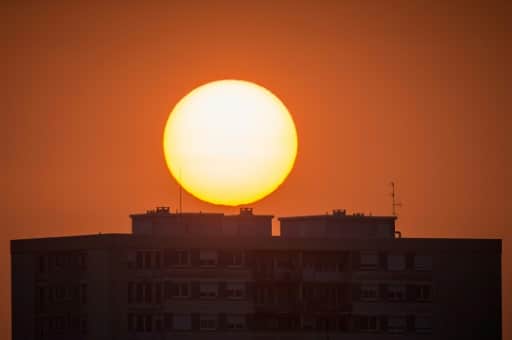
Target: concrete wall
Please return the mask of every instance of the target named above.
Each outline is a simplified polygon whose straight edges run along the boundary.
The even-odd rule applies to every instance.
[[[111,259],[108,249],[94,249],[88,251],[88,275],[87,279],[88,285],[88,300],[87,304],[88,330],[87,339],[96,340],[106,340],[112,338],[111,318],[116,313],[112,313],[111,296],[112,292],[110,288],[110,284],[112,276],[116,272],[112,272]]]
[[[502,338],[501,321],[501,253],[475,250],[470,252],[460,252],[453,248],[453,251],[440,252],[434,257],[433,270],[433,299],[435,300],[434,321],[433,329],[441,331],[435,334],[438,339],[479,339],[498,340]]]
[[[100,235],[68,238],[18,241],[12,256],[13,340],[28,340],[34,337],[35,291],[38,266],[37,255],[41,252],[70,249],[77,251],[87,250],[87,269],[85,277],[77,277],[62,272],[69,280],[84,280],[88,285],[88,301],[85,307],[88,315],[88,334],[80,339],[104,340],[109,339],[269,339],[398,339],[501,339],[501,244],[499,240],[446,240],[424,239],[358,240],[318,240],[218,238],[194,238],[184,239],[119,235]],[[183,311],[211,313],[237,313],[252,312],[250,300],[237,302],[216,300],[210,302],[195,300],[179,302],[173,301],[153,306],[127,306],[127,282],[134,279],[161,280],[180,277],[184,279],[228,281],[233,280],[252,281],[251,268],[234,270],[223,268],[202,269],[194,265],[187,269],[134,270],[134,254],[137,250],[164,249],[170,247],[194,249],[261,249],[265,252],[336,251],[350,252],[353,256],[350,263],[354,264],[359,251],[371,249],[384,254],[424,254],[433,256],[432,271],[424,272],[412,270],[397,272],[381,269],[385,258],[379,255],[379,267],[372,271],[351,270],[336,278],[353,282],[432,282],[432,303],[383,303],[353,302],[352,312],[364,314],[372,312],[386,313],[430,313],[434,316],[432,334],[340,333],[329,333],[306,331],[300,333],[284,332],[274,333],[258,331],[251,333],[245,331],[215,332],[158,333],[146,334],[127,332],[127,315],[130,310],[162,313]]]
[[[34,254],[28,253],[11,254],[12,282],[12,340],[30,340],[34,338],[35,330],[34,320],[35,310],[35,275],[37,268]]]

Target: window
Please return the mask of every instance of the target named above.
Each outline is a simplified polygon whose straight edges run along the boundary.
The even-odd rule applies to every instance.
[[[378,299],[378,286],[374,284],[363,284],[361,287],[360,296],[361,300],[366,301],[374,301]]]
[[[50,303],[54,301],[55,289],[54,287],[50,286],[48,288],[47,286],[48,292],[48,300]]]
[[[334,320],[333,320],[328,317],[321,316],[316,319],[316,323],[315,328],[317,331],[326,331],[334,330],[335,328]]]
[[[316,263],[315,266],[315,271],[317,272],[334,273],[338,271],[338,265],[334,263]]]
[[[144,330],[147,332],[152,332],[152,316],[150,315],[146,315],[144,318]]]
[[[45,294],[45,287],[38,287],[37,291],[38,307],[38,311],[40,312],[44,310],[45,306],[46,297]]]
[[[39,271],[40,273],[44,273],[46,270],[46,257],[44,255],[40,255],[39,258]]]
[[[142,283],[137,283],[136,288],[136,303],[140,303],[139,304],[143,302],[144,288]]]
[[[80,255],[79,253],[79,263],[80,267],[82,270],[86,270],[87,268],[87,260],[86,255],[85,253],[81,253]]]
[[[387,299],[391,301],[401,301],[405,300],[406,293],[406,289],[404,285],[389,285],[387,288]]]
[[[241,251],[231,251],[229,255],[228,266],[238,267],[243,265],[243,252]]]
[[[406,266],[405,256],[403,255],[388,255],[388,270],[393,271],[401,271],[405,270]]]
[[[135,316],[132,314],[128,314],[128,330],[129,332],[133,332],[135,329]]]
[[[431,271],[432,269],[432,256],[422,255],[417,255],[415,256],[414,257],[414,266],[415,270],[420,271]]]
[[[140,251],[136,253],[136,267],[137,269],[141,269],[143,266],[143,252],[140,252]]]
[[[292,254],[284,253],[278,253],[274,255],[275,263],[276,267],[281,270],[289,270],[294,268],[294,259]]]
[[[228,329],[233,330],[245,329],[246,325],[246,319],[244,315],[228,315],[226,320],[227,326]]]
[[[157,332],[161,332],[162,330],[162,320],[160,319],[156,319],[155,322],[155,328]]]
[[[80,316],[78,315],[72,315],[71,320],[71,328],[74,330],[72,331],[76,331],[80,329]],[[133,323],[132,325],[132,332],[133,330]],[[132,322],[134,321],[132,317]]]
[[[184,249],[177,249],[179,250],[171,249],[166,249],[164,252],[163,256],[163,260],[164,264],[166,267],[173,266],[189,266],[190,264],[190,260],[189,251]]]
[[[161,256],[159,251],[157,251],[154,253],[155,261],[155,266],[156,268],[160,268],[161,262]]]
[[[138,314],[139,315],[129,314],[128,317],[128,330],[132,332],[134,331],[137,332],[152,332],[153,330],[153,316],[149,314],[144,315]]]
[[[360,316],[359,319],[359,327],[361,331],[363,331],[372,332],[377,330],[377,317],[375,316]]]
[[[240,299],[244,298],[245,294],[245,283],[227,283],[226,288],[226,294],[229,299]]]
[[[217,327],[217,317],[214,315],[201,315],[200,318],[200,330],[215,330]]]
[[[64,286],[60,285],[55,287],[54,288],[55,294],[54,296],[56,301],[72,300],[73,296],[74,288],[73,286]]]
[[[174,330],[190,330],[191,328],[191,319],[189,314],[174,314],[173,317],[173,326]]]
[[[304,317],[302,320],[302,328],[305,329],[314,329],[315,324],[315,320],[313,317],[309,316],[304,316]]]
[[[431,317],[427,316],[416,316],[414,324],[416,332],[421,333],[430,333],[432,330],[432,322]]]
[[[337,321],[338,325],[338,330],[343,331],[348,331],[350,326],[350,319],[348,315],[341,315]]]
[[[173,321],[172,314],[170,313],[164,313],[164,329],[167,331],[171,331],[173,327]]]
[[[218,256],[217,251],[213,250],[201,250],[200,253],[200,265],[203,266],[216,266],[218,262]]]
[[[429,285],[420,285],[418,286],[417,287],[417,300],[420,301],[430,301],[432,297],[431,294],[431,286]]]
[[[144,330],[144,319],[142,315],[137,315],[136,318],[136,332],[143,332]]]
[[[378,265],[378,259],[379,261],[378,255],[376,252],[372,252],[368,251],[370,252],[361,252],[360,263],[360,269],[363,270],[376,270]]]
[[[150,269],[151,267],[151,252],[145,252],[144,257],[144,268],[146,269]]]
[[[151,283],[146,283],[145,286],[145,290],[144,288],[145,293],[145,297],[144,302],[148,304],[152,302],[152,287]]]
[[[404,332],[406,329],[406,318],[403,316],[393,316],[388,318],[388,332],[393,333],[397,333]]]
[[[166,299],[173,298],[185,298],[189,297],[189,291],[190,293],[189,284],[186,282],[166,282],[165,285],[165,297]]]
[[[60,316],[56,318],[56,323],[57,323],[56,327],[58,331],[60,331],[64,330],[65,326],[66,320],[64,316]]]
[[[155,303],[160,304],[161,304],[162,300],[162,284],[159,282],[155,284]]]
[[[261,305],[265,303],[265,300],[264,287],[256,287],[255,292],[255,302],[257,305]]]
[[[56,292],[55,297],[56,295],[56,300],[64,300],[65,298],[65,287],[63,286],[57,286],[56,288]]]
[[[87,288],[87,284],[81,284],[80,286],[80,290],[81,302],[82,304],[86,304],[88,299]]]
[[[64,257],[65,255],[59,253],[59,254],[56,255],[55,265],[57,269],[61,269],[64,265],[65,259]]]
[[[81,334],[87,334],[88,330],[88,322],[87,317],[83,317],[81,320],[80,324],[80,328]]]
[[[129,304],[133,303],[134,289],[134,284],[133,282],[129,282],[128,285],[128,304]]]
[[[200,297],[203,298],[216,298],[218,295],[218,284],[216,283],[200,283]]]
[[[72,287],[72,293],[70,290],[70,294],[72,294],[72,299],[75,301],[80,301],[80,285],[77,285]]]
[[[129,293],[128,299],[129,303],[134,303],[140,304],[144,303],[149,304],[153,302],[153,287],[152,283],[138,283],[129,283],[128,289],[129,289],[128,295]],[[159,293],[157,290],[155,298],[157,299]],[[135,290],[135,298],[133,298],[133,293]],[[156,287],[158,287],[158,283],[157,285]]]
[[[189,252],[185,250],[177,250],[176,253],[176,259],[177,265],[182,266],[190,265],[189,264]]]

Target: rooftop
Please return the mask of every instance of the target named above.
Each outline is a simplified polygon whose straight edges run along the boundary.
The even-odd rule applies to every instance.
[[[227,237],[223,236],[185,237],[121,234],[97,234],[89,235],[11,240],[11,253],[42,251],[50,251],[58,249],[76,250],[87,249],[115,249],[160,247],[165,248],[173,247],[239,249],[274,250],[325,250],[378,249],[382,251],[391,251],[410,250],[416,252],[434,249],[438,252],[455,252],[472,250],[482,252],[501,252],[501,239],[455,239],[433,238],[371,239],[306,239],[302,238],[288,239],[277,237],[268,238],[254,237]]]
[[[181,212],[177,210],[173,213],[169,206],[159,206],[154,209],[148,210],[144,213],[140,213],[130,214],[130,217],[134,218],[145,217],[151,217],[158,216],[158,217],[175,216],[224,216],[228,217],[243,216],[268,217],[273,219],[274,215],[266,214],[261,215],[253,213],[253,208],[245,207],[240,208],[239,214],[235,215],[227,215],[223,213],[201,212],[203,211],[195,212]]]
[[[327,212],[325,214],[315,215],[307,215],[297,216],[281,217],[277,218],[281,221],[302,220],[325,219],[375,219],[396,220],[398,216],[375,216],[370,214],[366,216],[364,213],[360,213],[356,212],[348,215],[345,209],[333,209],[331,213]]]

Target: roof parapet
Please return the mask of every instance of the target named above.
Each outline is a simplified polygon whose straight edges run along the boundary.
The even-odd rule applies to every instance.
[[[249,207],[245,208],[240,208],[240,215],[246,216],[251,215],[253,215],[253,208],[248,208]]]
[[[166,206],[157,206],[155,209],[149,210],[146,211],[146,215],[170,215],[170,207]]]

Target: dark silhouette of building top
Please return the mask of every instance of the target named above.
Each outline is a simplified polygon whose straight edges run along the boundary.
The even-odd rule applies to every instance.
[[[143,214],[134,214],[130,215],[132,222],[132,233],[137,235],[141,234],[152,235],[171,235],[175,236],[210,235],[272,237],[272,223],[273,215],[255,215],[252,208],[241,208],[239,215],[226,215],[222,213],[186,213],[180,212],[172,213],[169,207],[158,207],[154,210],[149,210]]]
[[[303,216],[283,217],[279,218],[281,229],[281,237],[288,238],[389,238],[394,238],[396,233],[395,230],[395,224],[396,216],[379,216],[365,215],[361,213],[347,214],[346,210],[338,209],[334,209],[331,214]]]
[[[143,214],[132,214],[133,234],[104,234],[17,240],[11,240],[12,300],[12,340],[59,340],[77,339],[112,340],[191,339],[215,340],[222,339],[316,339],[436,339],[501,339],[501,240],[471,239],[395,238],[395,217],[348,214],[343,210],[335,210],[331,214],[280,218],[281,236],[271,237],[272,215],[255,215],[251,208],[243,208],[236,216],[213,213],[172,213],[169,207],[158,207]]]

